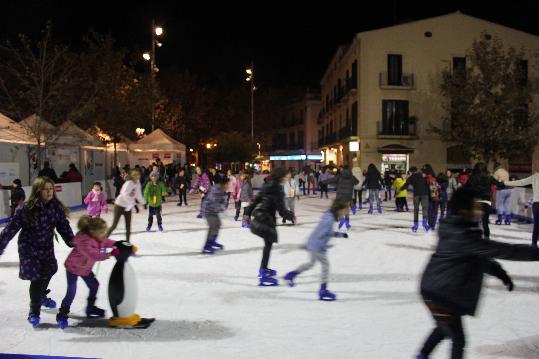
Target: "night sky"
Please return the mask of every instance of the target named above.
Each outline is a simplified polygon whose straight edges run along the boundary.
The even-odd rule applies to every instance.
[[[139,53],[150,47],[150,26],[152,17],[165,28],[164,45],[157,53],[157,63],[160,68],[175,65],[193,70],[223,84],[236,84],[244,80],[244,69],[253,58],[256,70],[256,79],[259,86],[281,86],[288,85],[317,86],[323,73],[337,46],[350,41],[356,32],[393,25],[395,21],[414,20],[445,14],[459,10],[465,13],[539,35],[539,1],[470,2],[466,1],[425,2],[409,1],[372,1],[367,9],[364,1],[322,1],[323,5],[314,5],[314,1],[222,1],[218,2],[196,1],[132,1],[128,2],[19,0],[2,2],[0,14],[0,36],[2,40],[13,38],[19,32],[35,38],[48,20],[53,22],[56,38],[77,48],[83,35],[91,28],[104,33],[111,33],[121,45]]]

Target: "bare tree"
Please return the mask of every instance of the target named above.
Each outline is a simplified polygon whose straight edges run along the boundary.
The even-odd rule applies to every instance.
[[[28,118],[29,119],[20,123],[36,143],[36,166],[38,171],[41,166],[41,156],[44,146],[53,142],[58,134],[54,130],[54,126],[58,125],[68,117],[71,106],[67,103],[73,89],[76,84],[73,80],[73,75],[76,68],[76,56],[71,53],[67,47],[55,43],[52,38],[52,27],[49,23],[43,32],[40,40],[33,42],[23,35],[19,35],[19,40],[17,44],[8,43],[0,46],[0,111],[18,121]]]

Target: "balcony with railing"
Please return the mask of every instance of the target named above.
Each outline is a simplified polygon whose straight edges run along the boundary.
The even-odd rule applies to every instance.
[[[417,122],[414,116],[409,118],[401,121],[377,121],[377,134],[378,138],[392,138],[413,139],[417,138],[418,131],[417,130]]]
[[[404,73],[397,75],[391,74],[387,72],[380,72],[379,77],[379,83],[381,88],[390,89],[414,89],[414,73]]]

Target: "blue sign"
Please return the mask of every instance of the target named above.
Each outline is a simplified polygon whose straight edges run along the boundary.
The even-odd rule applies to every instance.
[[[315,154],[311,155],[297,154],[293,154],[291,155],[276,155],[270,156],[270,160],[273,161],[294,161],[313,160],[322,161],[324,156]]]

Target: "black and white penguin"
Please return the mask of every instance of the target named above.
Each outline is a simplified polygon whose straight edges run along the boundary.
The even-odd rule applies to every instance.
[[[146,327],[154,320],[142,318],[135,312],[138,296],[138,289],[134,271],[128,260],[131,255],[137,252],[137,247],[126,241],[119,241],[114,246],[120,250],[116,257],[117,261],[111,273],[108,289],[109,300],[113,316],[109,321],[110,325],[116,327]]]

